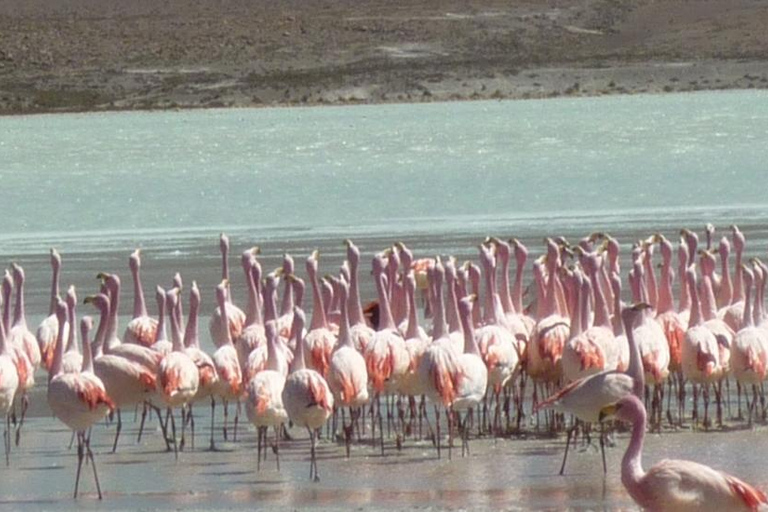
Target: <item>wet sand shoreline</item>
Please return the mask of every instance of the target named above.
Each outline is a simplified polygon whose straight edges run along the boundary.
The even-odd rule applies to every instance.
[[[610,2],[605,0],[554,1],[545,5],[532,0],[459,2],[440,0],[415,4],[398,0],[384,4],[371,0],[306,2],[302,0],[267,2],[257,10],[243,0],[223,0],[214,7],[189,0],[175,0],[159,5],[145,0],[90,2],[74,0],[42,1],[0,0],[0,115],[57,112],[312,105],[331,105],[591,96],[729,89],[768,88],[768,42],[758,36],[768,20],[768,9],[759,3],[741,0],[726,5],[709,0],[692,4],[683,0]]]

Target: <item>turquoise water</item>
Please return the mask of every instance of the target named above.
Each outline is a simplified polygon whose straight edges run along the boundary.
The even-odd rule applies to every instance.
[[[128,285],[127,258],[134,247],[143,246],[144,292],[158,283],[168,285],[174,272],[181,271],[186,283],[196,278],[203,293],[203,314],[213,310],[213,289],[219,278],[218,233],[225,230],[233,242],[233,289],[236,302],[244,304],[244,287],[235,255],[254,244],[262,245],[262,265],[268,270],[278,265],[284,250],[292,253],[303,276],[303,260],[314,247],[321,251],[321,272],[334,272],[344,257],[343,238],[354,238],[366,258],[397,239],[405,240],[419,257],[450,253],[462,259],[476,256],[476,244],[487,234],[521,238],[537,256],[543,235],[579,237],[597,229],[611,231],[626,247],[637,238],[660,230],[672,238],[685,225],[701,233],[705,222],[715,223],[719,236],[737,222],[748,238],[748,256],[764,254],[768,245],[768,199],[763,181],[768,177],[768,92],[743,91],[676,95],[378,106],[59,115],[0,118],[0,262],[19,261],[27,271],[27,316],[33,329],[47,312],[49,281],[48,247],[56,246],[64,258],[62,285],[75,284],[81,297],[96,290],[96,271],[119,272]],[[430,447],[409,445],[405,456],[374,457],[368,446],[359,448],[355,463],[345,463],[337,446],[324,447],[321,463],[327,477],[319,487],[304,482],[306,455],[290,443],[283,473],[253,473],[252,431],[244,444],[211,458],[207,453],[183,454],[191,465],[176,464],[163,453],[156,434],[143,446],[128,445],[118,459],[105,454],[111,433],[98,432],[103,484],[119,508],[164,509],[192,501],[202,508],[249,506],[256,500],[267,506],[361,506],[374,510],[423,505],[446,507],[573,510],[625,509],[631,505],[613,470],[605,483],[596,475],[597,455],[575,456],[571,475],[564,479],[556,477],[563,441],[506,441],[499,455],[497,441],[480,441],[477,459],[435,463]],[[18,491],[0,505],[68,506],[74,456],[63,449],[69,435],[44,411],[44,377],[39,375],[30,429],[34,440],[16,452],[11,466],[25,470],[0,474]],[[672,455],[701,460],[766,486],[760,453],[745,448],[756,439],[754,431],[722,434],[649,437],[650,460]],[[609,454],[611,468],[617,469],[624,442]],[[393,473],[391,469],[417,467],[425,480],[414,481],[409,470]],[[123,313],[127,313],[132,296],[129,288],[123,292]],[[364,275],[363,298],[373,295],[370,280]],[[83,305],[78,313],[94,313]],[[206,337],[206,318],[200,332]]]
[[[66,249],[95,250],[132,243],[187,242],[223,229],[262,240],[364,235],[485,232],[491,230],[557,232],[598,225],[616,228],[652,219],[656,228],[714,218],[766,220],[768,204],[761,182],[768,170],[768,93],[739,91],[674,95],[377,106],[49,115],[0,119],[0,213],[4,219],[0,249],[5,254],[40,252],[54,242]]]

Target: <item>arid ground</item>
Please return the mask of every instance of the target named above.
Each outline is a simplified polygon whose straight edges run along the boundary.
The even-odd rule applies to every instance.
[[[755,0],[549,0],[376,0],[9,0],[0,0],[0,114],[60,111],[432,101],[503,98],[521,98],[768,87],[768,37],[768,4]]]

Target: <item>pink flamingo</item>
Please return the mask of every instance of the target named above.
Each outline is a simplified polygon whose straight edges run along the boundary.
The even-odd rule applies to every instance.
[[[211,406],[211,426],[210,433],[211,437],[210,446],[212,450],[216,447],[213,441],[213,423],[215,416],[215,404],[214,395],[219,378],[212,357],[200,349],[199,334],[199,312],[201,296],[197,283],[193,281],[191,286],[189,300],[189,318],[185,328],[183,341],[185,354],[194,362],[198,369],[200,380],[197,393],[193,400],[194,404],[206,398],[210,398]],[[194,409],[190,408],[189,413],[194,443],[194,420],[192,414]]]
[[[35,335],[28,329],[26,320],[25,311],[24,290],[25,274],[23,268],[13,262],[12,266],[13,281],[16,289],[16,301],[14,309],[13,322],[8,333],[8,337],[11,343],[22,346],[30,362],[35,369],[39,368],[41,363],[41,353]]]
[[[254,376],[245,386],[247,395],[245,406],[247,415],[251,423],[257,428],[258,434],[257,466],[260,470],[260,464],[262,457],[262,446],[265,459],[267,430],[271,425],[275,430],[275,452],[278,472],[279,468],[279,438],[282,425],[288,421],[288,415],[283,404],[282,395],[286,380],[287,362],[278,346],[278,332],[275,320],[268,320],[265,325],[268,355],[266,368]]]
[[[255,350],[261,348],[263,353],[266,349],[266,336],[264,330],[264,320],[262,316],[263,303],[260,289],[262,272],[261,265],[255,257],[259,252],[259,248],[255,247],[244,252],[241,257],[241,263],[245,273],[248,292],[248,298],[245,325],[239,337],[233,338],[236,350],[241,364],[245,365],[249,358]],[[247,376],[246,381],[250,379]]]
[[[368,376],[365,359],[355,348],[350,335],[348,308],[348,285],[342,281],[339,288],[340,293],[341,313],[339,339],[331,358],[327,382],[333,395],[336,407],[349,407],[351,420],[349,426],[343,425],[345,435],[346,453],[349,459],[352,429],[356,419],[356,410],[365,405],[369,400],[368,385]]]
[[[582,378],[571,383],[538,405],[537,410],[551,407],[559,411],[572,414],[582,421],[589,423],[599,422],[600,411],[605,405],[610,404],[630,394],[640,397],[644,395],[645,377],[638,347],[633,336],[633,326],[639,317],[651,305],[639,303],[623,309],[620,315],[622,324],[626,330],[630,355],[627,373],[617,370],[608,370]],[[565,454],[560,471],[560,475],[564,474],[569,446],[577,425],[574,425],[568,432]],[[605,457],[603,436],[600,436],[600,444],[603,457],[603,470],[607,472]]]
[[[36,333],[36,338],[40,349],[42,364],[48,372],[52,363],[56,337],[58,333],[58,326],[55,311],[59,296],[59,280],[61,265],[61,257],[56,249],[52,248],[50,251],[50,259],[52,270],[52,278],[49,311],[48,315],[40,324]]]
[[[439,459],[441,455],[441,443],[439,406],[446,408],[446,415],[448,419],[449,433],[451,429],[451,415],[447,410],[455,399],[458,385],[459,371],[458,355],[453,348],[446,327],[444,315],[443,300],[441,289],[444,276],[444,267],[438,258],[433,268],[429,268],[429,280],[433,288],[434,310],[434,317],[433,340],[425,349],[418,362],[417,372],[419,384],[419,388],[434,405],[436,420],[436,447]]]
[[[691,315],[689,327],[684,338],[682,348],[682,366],[684,376],[694,384],[694,420],[698,421],[697,407],[698,403],[698,394],[697,385],[704,386],[705,426],[707,423],[707,414],[709,398],[708,391],[708,386],[720,380],[723,375],[723,369],[720,363],[720,355],[719,344],[713,333],[708,329],[704,325],[696,282],[696,276],[693,268],[689,268],[686,272],[686,279],[691,300]]]
[[[3,308],[3,322],[7,340],[7,345],[12,358],[15,364],[19,382],[16,395],[21,409],[21,414],[20,421],[16,424],[15,443],[18,447],[20,441],[21,429],[23,425],[29,403],[27,393],[27,391],[33,389],[35,382],[34,377],[35,369],[27,354],[23,343],[17,342],[11,339],[9,333],[11,329],[10,314],[10,307],[13,282],[10,274],[6,269],[2,284]],[[14,409],[14,419],[16,413]]]
[[[587,330],[590,313],[589,302],[592,288],[589,280],[584,278],[580,271],[576,270],[574,274],[574,283],[573,314],[571,320],[571,330],[569,339],[565,344],[562,356],[563,375],[567,382],[577,380],[586,376],[606,370],[607,356],[604,346],[590,336]]]
[[[9,466],[9,456],[11,445],[11,435],[10,428],[11,416],[10,414],[13,407],[14,400],[19,384],[19,376],[14,359],[10,350],[9,344],[6,339],[5,328],[0,321],[0,414],[5,415],[4,445],[6,461],[6,465]]]
[[[246,361],[243,365],[243,382],[246,383],[255,377],[261,371],[265,370],[269,361],[268,356],[268,347],[266,343],[255,348],[248,356]],[[265,311],[264,318],[265,322],[272,321],[276,321],[276,309],[275,298],[278,285],[277,276],[274,272],[267,275],[264,286],[264,307]],[[292,354],[288,346],[288,340],[283,341],[278,333],[278,338],[276,341],[276,347],[281,353],[282,358],[286,363],[282,369],[285,377],[288,370],[287,363],[292,360]]]
[[[484,399],[489,380],[486,365],[481,356],[477,343],[471,319],[472,302],[477,297],[471,296],[462,298],[459,303],[459,314],[463,329],[464,337],[464,352],[459,356],[458,365],[459,378],[456,395],[451,405],[452,410],[460,415],[462,411],[467,411],[463,424],[459,416],[459,425],[462,436],[462,456],[469,455],[469,427],[468,422],[471,418],[473,409]]]
[[[753,411],[757,401],[757,388],[766,378],[768,371],[768,338],[765,331],[756,327],[753,320],[753,311],[751,297],[751,290],[754,279],[753,272],[744,266],[741,270],[743,274],[742,281],[745,293],[745,302],[743,326],[735,335],[731,349],[731,370],[738,383],[744,386],[753,386],[753,402],[748,406],[749,422],[751,424]]]
[[[378,254],[373,260],[373,273],[379,301],[379,321],[378,328],[370,342],[364,355],[368,375],[374,394],[372,405],[376,407],[377,417],[381,426],[380,398],[382,394],[386,396],[398,393],[401,379],[407,374],[410,362],[404,339],[397,329],[393,318],[387,293],[384,274],[386,265],[382,256]],[[390,403],[387,397],[387,418],[389,426],[392,418]],[[381,445],[382,455],[384,450],[382,433]]]
[[[158,390],[170,413],[174,450],[177,458],[178,452],[175,424],[172,409],[178,407],[182,409],[182,427],[181,450],[184,445],[184,434],[186,423],[185,407],[193,400],[198,390],[200,379],[199,371],[196,365],[183,349],[177,316],[169,313],[171,327],[174,332],[172,336],[173,350],[162,359],[158,371]],[[173,311],[178,300],[178,289],[174,288],[167,292],[166,308],[169,312]]]
[[[548,253],[546,260],[548,277],[545,283],[544,270],[541,262],[534,263],[534,275],[537,285],[537,321],[536,326],[531,335],[531,340],[527,355],[527,372],[534,381],[549,383],[556,382],[562,375],[562,356],[565,343],[569,338],[570,325],[571,321],[558,309],[556,297],[557,275],[560,264],[559,254],[553,241],[548,240]]]
[[[133,315],[127,326],[123,336],[123,342],[138,344],[149,347],[155,342],[158,322],[156,319],[148,315],[142,286],[140,278],[140,270],[141,264],[140,249],[136,249],[129,257],[129,267],[131,271],[133,279],[134,292]]]
[[[636,396],[628,395],[617,402],[602,409],[600,414],[601,418],[612,416],[619,420],[632,423],[632,438],[622,461],[622,482],[634,501],[645,509],[661,512],[668,511],[680,512],[685,511],[699,512],[704,510],[719,511],[755,511],[766,508],[768,500],[765,493],[753,487],[740,479],[695,462],[682,460],[662,460],[646,472],[642,466],[642,451],[646,428],[646,412],[641,401]]]
[[[237,352],[232,341],[230,330],[224,330],[224,341],[214,353],[212,358],[219,380],[216,386],[214,395],[223,399],[225,408],[223,433],[224,439],[228,439],[227,423],[228,419],[228,402],[232,400],[239,401],[242,391],[243,382],[242,371]],[[223,313],[222,322],[229,322],[228,314],[230,310],[227,306],[227,283],[224,279],[216,288],[216,296],[219,308]],[[235,416],[235,439],[239,415]]]
[[[229,330],[229,339],[233,340],[239,337],[245,324],[246,316],[242,310],[233,304],[229,295],[229,273],[228,256],[230,247],[229,238],[223,232],[220,236],[220,250],[222,258],[222,280],[226,281],[228,291],[226,304]],[[225,330],[223,320],[224,312],[217,307],[211,317],[209,323],[209,331],[211,338],[216,346],[219,347],[226,342]]]
[[[90,435],[86,435],[86,431],[95,423],[103,418],[114,408],[114,404],[107,394],[103,382],[94,374],[90,346],[84,343],[83,369],[78,373],[63,373],[62,368],[62,360],[64,352],[64,326],[66,322],[67,310],[66,304],[60,300],[56,309],[59,325],[59,330],[47,393],[47,401],[52,413],[69,428],[77,433],[78,447],[78,464],[74,495],[77,499],[80,473],[83,460],[86,454],[92,466],[99,499],[102,498],[95,462],[90,446]]]
[[[283,404],[290,419],[295,425],[307,428],[310,438],[310,480],[320,481],[316,459],[316,450],[317,430],[325,424],[333,409],[334,399],[326,381],[320,373],[305,366],[304,343],[297,343],[297,352],[294,358],[291,372],[286,380],[282,395]],[[305,320],[303,311],[298,308],[294,308],[294,321],[292,331],[296,333],[301,333],[304,327]]]
[[[303,338],[305,363],[308,368],[318,371],[321,375],[326,376],[331,353],[336,343],[336,339],[329,327],[325,313],[325,308],[317,277],[318,261],[318,251],[314,251],[306,260],[306,269],[313,293],[313,302],[312,319],[308,331]]]
[[[744,293],[741,272],[737,270],[740,269],[742,264],[742,255],[746,244],[744,235],[735,224],[731,226],[733,243],[735,253],[735,267],[737,271],[735,275],[732,300],[730,306],[725,306],[719,314],[720,318],[730,327],[733,332],[737,332],[741,327],[741,322],[743,318],[744,298]]]
[[[365,353],[367,346],[373,338],[375,332],[370,326],[366,324],[361,304],[359,288],[359,268],[360,254],[359,250],[351,240],[346,240],[347,252],[347,260],[349,264],[349,272],[350,276],[349,287],[348,311],[350,326],[350,337],[357,351],[361,353]]]
[[[112,451],[115,453],[122,426],[120,409],[126,407],[135,406],[149,399],[156,388],[157,378],[157,365],[153,368],[148,368],[136,362],[114,354],[103,354],[103,347],[109,322],[110,300],[104,293],[84,298],[84,303],[94,305],[100,311],[100,322],[93,343],[93,362],[94,372],[102,381],[117,410],[117,428]],[[82,343],[91,345],[84,334]],[[142,417],[142,426],[146,415],[146,409]],[[156,409],[159,418],[161,413]]]

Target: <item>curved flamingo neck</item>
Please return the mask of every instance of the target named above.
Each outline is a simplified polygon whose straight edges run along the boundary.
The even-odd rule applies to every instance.
[[[312,317],[310,325],[310,330],[313,330],[323,328],[327,328],[327,320],[325,312],[325,307],[322,295],[320,290],[315,268],[311,264],[307,266],[307,271],[312,289],[313,295],[313,306]]]
[[[611,278],[611,284],[613,291],[613,301],[614,313],[612,319],[612,327],[615,336],[620,336],[625,334],[621,313],[621,283],[620,278]]]
[[[661,275],[660,273],[661,283],[659,289],[657,307],[657,313],[660,314],[668,312],[673,310],[672,285],[672,281],[671,260],[665,258],[662,262]]]
[[[93,342],[94,346],[94,357],[99,357],[102,355],[109,321],[109,306],[105,304],[98,307],[100,316],[99,323]]]
[[[227,296],[226,289],[222,292],[217,293],[217,298],[219,305],[221,313],[222,324],[224,327],[225,334],[224,339],[224,345],[230,345],[234,346],[232,339],[231,332],[229,326],[229,312],[226,306],[227,304]]]
[[[629,350],[629,360],[626,374],[633,379],[633,394],[640,399],[644,396],[645,380],[645,374],[639,347],[634,337],[634,333],[635,315],[622,316],[622,324],[626,334]]]
[[[658,309],[658,291],[656,278],[653,266],[653,253],[650,249],[647,251],[643,262],[645,278],[644,282],[647,292],[648,302],[654,309]]]
[[[678,312],[687,311],[691,309],[691,298],[687,282],[686,271],[687,267],[684,261],[681,261],[678,269],[678,273],[685,282],[681,282],[679,289],[679,295]]]
[[[194,347],[199,348],[199,329],[198,325],[199,307],[199,301],[195,299],[190,300],[189,317],[185,328],[184,339],[184,345],[187,347]]]
[[[107,342],[108,346],[115,346],[119,340],[117,336],[119,303],[119,294],[120,290],[119,285],[113,284],[109,286],[110,304],[110,312],[107,333]]]
[[[485,289],[486,293],[484,299],[484,321],[489,325],[498,325],[498,320],[494,303],[497,293],[495,281],[495,265],[491,262],[483,259],[483,265],[485,285]]]
[[[81,324],[82,352],[83,355],[81,371],[84,372],[89,372],[93,373],[93,357],[91,344],[89,338],[90,325],[84,320]],[[70,329],[74,329],[73,325]]]
[[[696,281],[695,277],[692,273],[687,276],[688,291],[691,301],[689,328],[701,325],[702,323],[702,315],[698,291],[696,288]]]
[[[595,302],[595,316],[593,325],[605,327],[611,330],[610,314],[608,308],[598,276],[597,269],[593,269],[590,273],[590,280],[592,284]]]
[[[360,297],[359,286],[359,262],[357,258],[348,258],[349,263],[350,277],[349,289],[348,310],[349,320],[351,325],[365,325],[365,321]]]
[[[390,307],[389,301],[387,295],[384,275],[383,271],[377,271],[375,278],[377,291],[379,302],[379,322],[378,329],[379,331],[388,330],[394,330],[395,326]]]
[[[460,307],[460,319],[463,330],[464,342],[464,354],[472,354],[480,357],[481,355],[475,336],[474,326],[472,325],[471,316],[472,305],[464,305],[468,307]]]
[[[523,274],[527,257],[527,256],[523,251],[521,255],[516,262],[515,279],[513,287],[512,298],[512,304],[515,312],[521,314],[523,313]]]
[[[343,346],[355,348],[350,335],[350,327],[348,307],[348,292],[345,286],[343,285],[339,287],[341,307],[338,340],[337,346]]]
[[[438,271],[435,271],[435,277],[433,285],[434,318],[433,333],[433,338],[434,340],[442,338],[446,336],[446,331],[444,307],[442,293],[442,277]]]
[[[64,337],[66,325],[66,318],[67,314],[65,305],[57,305],[57,313],[56,311],[59,326],[55,343],[56,343],[52,365],[49,374],[49,381],[58,375],[62,373],[62,362],[64,354]]]
[[[724,255],[721,251],[721,270],[720,299],[720,303],[724,306],[730,305],[733,297],[733,288],[730,275],[729,258],[729,254],[727,251]]]
[[[737,270],[735,274],[734,286],[733,291],[732,303],[735,303],[744,300],[744,294],[742,277],[741,272]],[[742,267],[742,250],[737,246],[736,251],[735,262],[735,269],[741,269]]]
[[[705,321],[711,320],[717,318],[717,313],[711,277],[711,276],[705,274],[702,278],[701,310]]]
[[[744,280],[745,298],[745,303],[743,317],[743,327],[754,327],[754,322],[751,295],[752,281],[748,278]]]
[[[172,341],[173,351],[179,352],[183,350],[181,327],[176,316],[177,315],[170,314],[171,333],[171,337]],[[174,300],[169,297],[167,301],[167,309],[173,311],[175,307]]]
[[[295,342],[295,354],[292,362],[291,369],[292,372],[303,370],[306,368],[304,360],[304,348],[302,340],[302,332],[304,327],[303,314],[300,309],[294,306],[294,320],[292,326],[291,337]]]
[[[505,250],[499,252],[500,268],[501,278],[498,292],[503,311],[506,313],[515,313],[515,308],[511,296],[509,279],[510,259],[510,253],[508,245]]]
[[[558,307],[556,295],[557,295],[557,283],[558,279],[556,274],[557,270],[557,263],[548,265],[548,272],[547,285],[545,297],[544,313],[544,317],[553,315],[561,312]]]
[[[2,288],[3,303],[2,320],[5,330],[9,331],[11,327],[10,315],[11,307],[12,283],[8,280],[11,278],[8,278],[3,281]],[[58,303],[58,296],[57,301]]]
[[[17,280],[16,287],[16,301],[14,310],[13,327],[19,326],[22,327],[26,327],[25,309],[24,300],[24,279],[22,278]]]
[[[645,410],[639,400],[635,402],[633,399],[632,420],[633,426],[631,440],[626,452],[622,460],[622,482],[629,493],[639,504],[645,502],[645,497],[642,492],[641,483],[645,473],[642,467],[642,451],[646,426],[646,415]]]
[[[155,343],[162,341],[167,341],[166,326],[166,303],[164,299],[164,292],[162,292],[157,301],[158,313],[158,321],[156,333],[155,338]]]
[[[269,280],[264,289],[264,319],[265,323],[272,320],[276,320],[277,316],[276,305],[276,294],[277,292],[276,283],[272,278],[268,278]]]
[[[77,337],[77,329],[73,328],[76,324],[76,314],[75,301],[70,301],[68,298],[67,303],[67,320],[70,326],[66,348],[65,352],[77,351],[78,342]]]
[[[583,290],[580,279],[576,279],[573,286],[572,303],[572,310],[570,326],[570,338],[574,338],[582,332],[582,309],[584,300],[583,293]]]
[[[148,315],[142,286],[141,283],[139,266],[132,270],[134,290],[133,318],[143,317]]]
[[[53,264],[52,275],[51,294],[49,308],[49,315],[55,314],[56,307],[60,291],[59,280],[60,282],[60,268],[59,264]]]
[[[461,326],[458,309],[456,289],[457,285],[454,271],[446,274],[447,300],[447,312],[449,332],[461,332]]]
[[[4,355],[9,353],[7,341],[6,336],[6,331],[4,325],[0,321],[0,355]]]
[[[419,326],[415,300],[415,280],[411,273],[406,279],[406,298],[409,306],[408,319],[408,324],[405,338],[410,339],[419,338]]]

